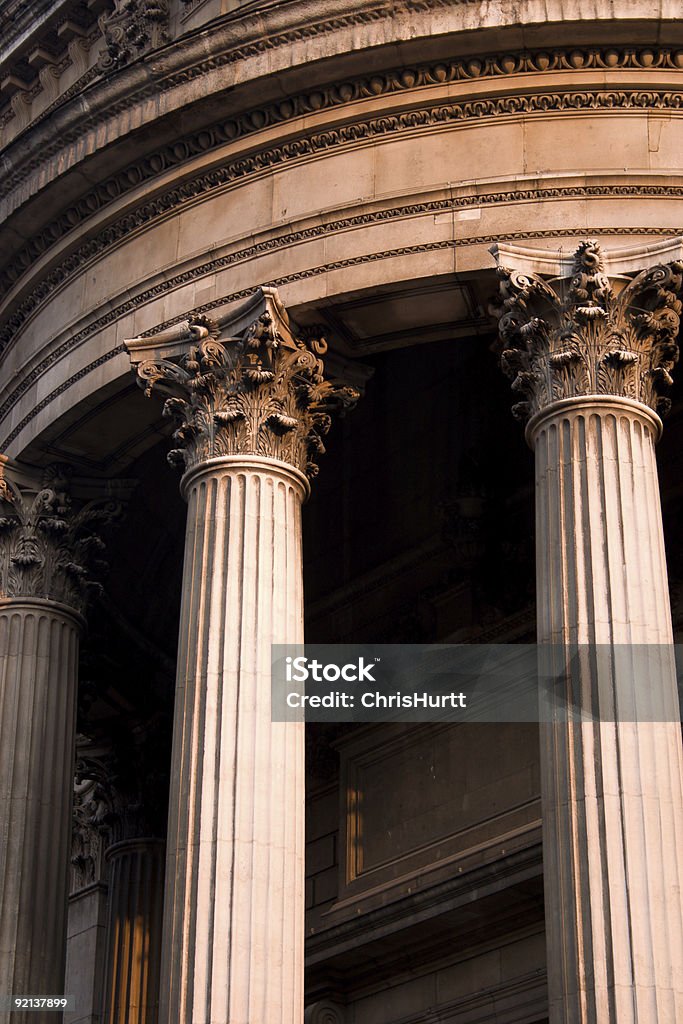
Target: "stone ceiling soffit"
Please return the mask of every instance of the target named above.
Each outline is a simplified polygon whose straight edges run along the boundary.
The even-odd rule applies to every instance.
[[[133,478],[106,479],[72,474],[69,479],[70,494],[80,501],[106,500],[128,502],[139,481]],[[0,453],[0,481],[6,478],[10,480],[23,490],[29,492],[40,490],[43,485],[41,481],[46,468],[31,465],[14,460]]]

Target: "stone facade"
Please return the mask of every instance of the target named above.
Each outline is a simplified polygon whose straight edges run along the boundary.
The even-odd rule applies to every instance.
[[[683,799],[675,669],[666,657],[653,668],[651,696],[667,704],[669,719],[632,728],[554,719],[539,725],[274,725],[267,714],[270,642],[443,642],[656,645],[669,652],[683,622],[680,513],[683,400],[676,374],[683,265],[683,33],[675,0],[572,0],[356,0],[87,0],[0,1],[0,767],[4,840],[0,855],[0,990],[76,994],[71,1024],[343,1024],[542,1024],[671,1024],[683,1018],[683,918],[679,886]],[[577,684],[597,708],[614,700],[622,679],[598,662],[582,665]]]

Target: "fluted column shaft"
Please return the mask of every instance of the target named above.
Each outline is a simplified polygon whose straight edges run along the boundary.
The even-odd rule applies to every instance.
[[[210,460],[185,474],[183,488],[188,506],[170,800],[162,978],[162,1023],[299,1024],[303,1018],[304,808],[304,725],[270,722],[270,644],[303,642],[301,503],[309,488],[303,473],[273,458],[234,455]]]
[[[680,722],[661,513],[654,448],[677,358],[683,287],[683,237],[620,250],[604,251],[596,240],[582,240],[572,256],[494,245],[501,291],[493,310],[499,318],[502,365],[518,398],[512,412],[528,421],[526,438],[535,449],[538,637],[541,668],[551,673],[540,693],[547,702],[541,720],[541,766],[550,1024],[672,1024],[683,1019],[683,906],[681,900],[680,846],[683,839],[683,775]]]
[[[106,955],[105,1005],[104,1024],[157,1024],[159,1009],[160,969],[165,845],[164,840],[141,838],[122,841],[110,847],[106,855],[109,867],[108,908]]]
[[[565,694],[560,693],[550,721],[541,724],[541,762],[550,1024],[672,1024],[683,1019],[683,942],[680,853],[683,843],[683,778],[681,739],[663,534],[654,446],[662,424],[650,408],[625,398],[573,398],[556,404],[530,422],[529,436],[535,448],[536,484],[538,636],[540,645],[571,645],[580,653],[570,674],[575,697],[593,718],[577,722],[565,716]],[[632,645],[653,645],[646,659]]]
[[[355,388],[326,380],[322,358],[327,342],[312,328],[302,337],[273,288],[261,288],[241,306],[216,321],[201,317],[126,343],[139,382],[148,396],[158,392],[165,397],[164,413],[175,425],[170,461],[185,468],[181,489],[188,503],[170,796],[162,968],[162,1024],[301,1024],[303,1017],[304,832],[304,724],[271,723],[270,677],[271,645],[303,643],[301,508],[335,411],[352,407],[359,396]]]
[[[0,993],[16,995],[61,995],[64,982],[68,862],[70,843],[79,637],[82,619],[65,605],[42,599],[0,598],[0,820],[2,831],[0,846]],[[12,1022],[54,1021],[54,1013],[12,1013]]]

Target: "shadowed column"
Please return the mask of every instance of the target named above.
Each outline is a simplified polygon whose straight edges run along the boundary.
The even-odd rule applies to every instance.
[[[104,1018],[105,1024],[154,1024],[158,1018],[165,844],[163,840],[151,838],[126,839],[109,847],[105,856],[109,864],[109,890],[107,936],[105,959],[107,972],[105,982],[106,1000]]]
[[[93,556],[103,544],[94,531],[118,511],[113,504],[72,501],[68,469],[53,465],[37,476],[5,460],[0,460],[0,780],[0,991],[3,995],[54,996],[63,995],[66,939],[67,874],[71,844],[71,819],[79,639],[89,590]],[[55,1021],[55,1012],[19,1012],[9,1015],[13,1022]]]

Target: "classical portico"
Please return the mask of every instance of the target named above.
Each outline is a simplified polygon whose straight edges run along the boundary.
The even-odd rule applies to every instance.
[[[152,407],[174,424],[167,461],[181,468],[181,492],[187,504],[167,827],[156,805],[165,798],[150,780],[151,724],[141,728],[127,776],[115,751],[82,738],[74,762],[74,732],[78,643],[89,577],[86,564],[103,546],[93,529],[122,513],[112,501],[82,497],[93,489],[59,465],[32,476],[10,462],[3,463],[5,619],[10,641],[3,664],[4,698],[17,737],[3,770],[18,842],[3,863],[3,936],[19,926],[4,952],[3,969],[15,972],[8,985],[58,991],[64,983],[66,863],[71,780],[76,765],[77,845],[71,860],[80,876],[79,919],[91,918],[90,971],[100,979],[87,996],[107,1021],[158,1020],[301,1021],[304,1010],[304,726],[270,722],[270,643],[304,641],[302,512],[333,415],[352,409],[359,396],[356,387],[325,376],[326,339],[293,323],[275,290],[266,287],[220,318],[198,317],[126,342],[132,368]],[[495,246],[500,296],[493,304],[502,343],[501,361],[519,398],[513,409],[535,453],[537,627],[541,660],[579,652],[539,731],[549,1009],[551,1024],[676,1021],[680,1009],[681,909],[676,838],[683,829],[683,799],[678,699],[655,451],[677,355],[683,247],[676,239],[642,249],[605,250],[595,241],[583,241],[570,259],[547,251]],[[459,565],[469,572],[482,562],[474,525],[482,503],[463,471],[461,496],[444,509]],[[37,952],[31,920],[48,841],[60,855],[51,858],[54,928],[42,932],[47,949]],[[308,1004],[306,1020],[345,1020],[338,989]],[[366,757],[363,739],[340,747],[343,772]],[[51,819],[30,793],[43,790],[47,756],[51,771]],[[649,649],[647,688],[627,652]],[[578,701],[589,720],[567,718],[567,705]],[[26,679],[46,688],[25,704]],[[72,963],[66,977],[82,987],[83,975]],[[18,758],[19,747],[36,751],[36,763]]]
[[[683,636],[683,387],[676,372],[682,263],[683,27],[675,0],[354,0],[158,0],[0,0],[0,993],[75,995],[64,1024],[667,1024],[681,1019],[681,743],[672,644]],[[564,683],[543,693],[546,721],[469,726],[271,724],[268,697],[271,642],[536,644]],[[645,689],[629,659],[648,668]]]

